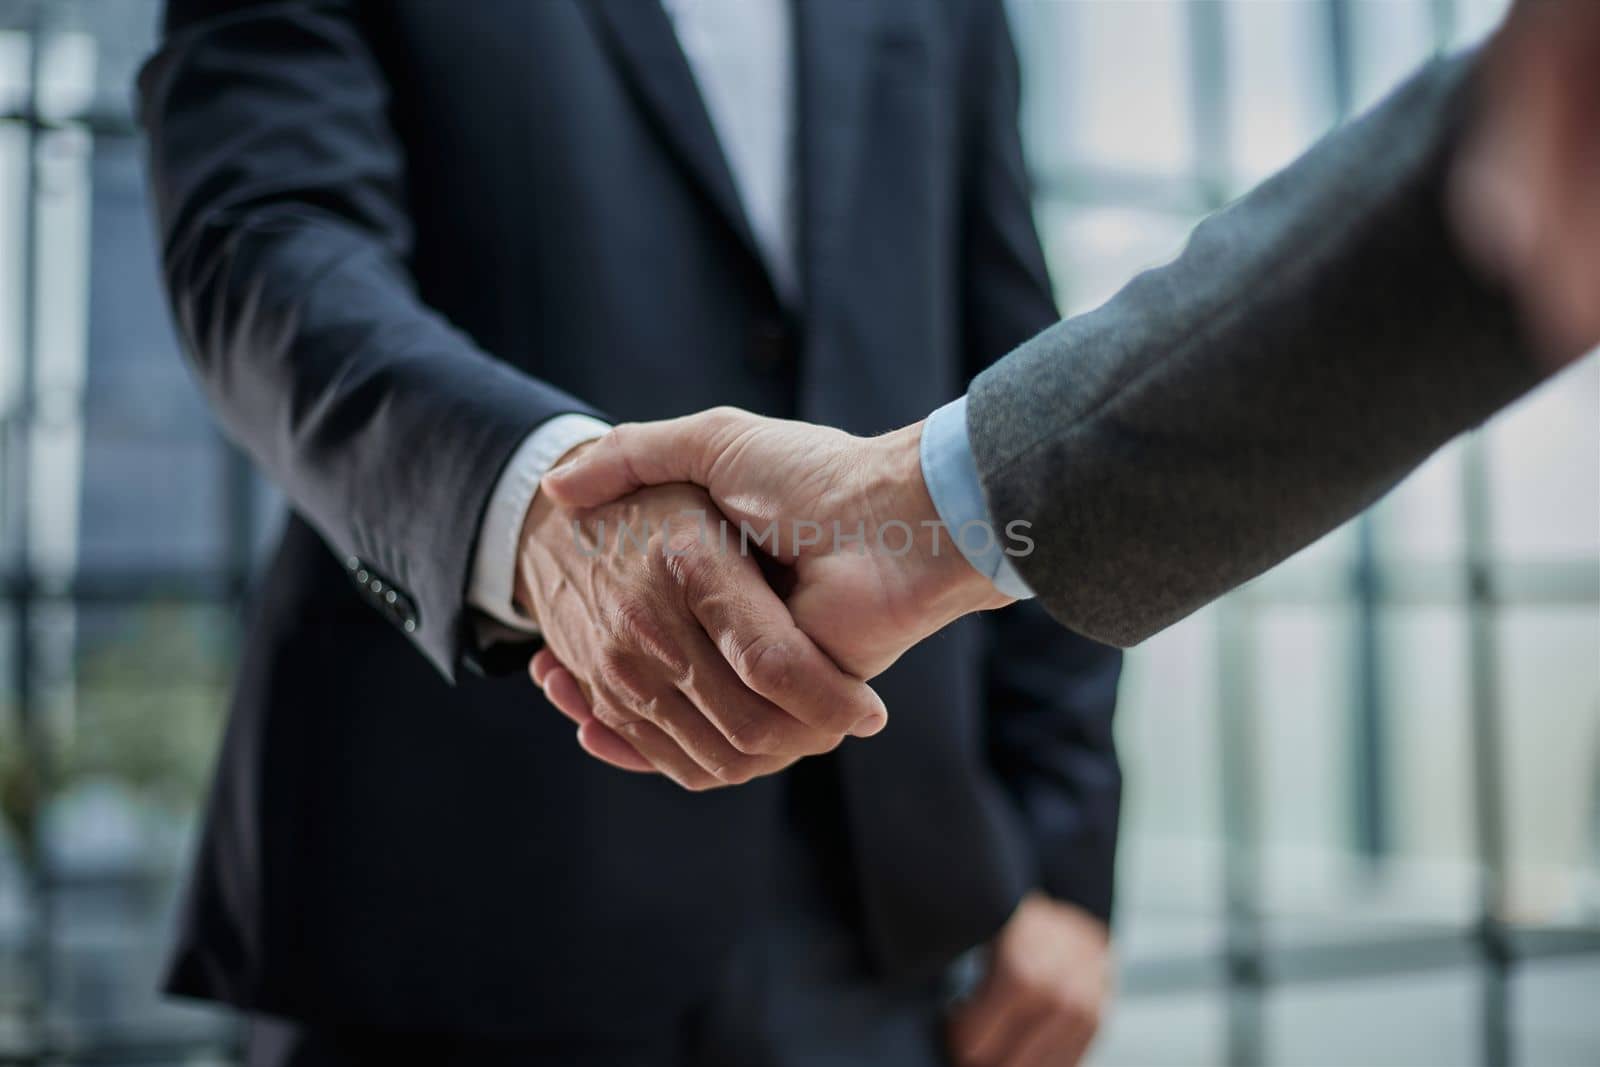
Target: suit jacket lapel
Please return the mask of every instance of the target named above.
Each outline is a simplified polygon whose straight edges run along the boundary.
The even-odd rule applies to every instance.
[[[677,41],[670,19],[658,0],[589,0],[588,9],[594,14],[612,54],[674,155],[690,172],[739,239],[759,263],[761,259],[728,164],[689,65]]]

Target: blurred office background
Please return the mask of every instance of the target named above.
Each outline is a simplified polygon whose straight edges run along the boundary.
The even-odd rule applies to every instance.
[[[1157,638],[1131,656],[1119,731],[1129,782],[1120,912],[1123,995],[1093,1058],[1098,1065],[1217,1064],[1600,1065],[1600,363],[1592,360],[1426,466],[1386,503],[1237,596]],[[0,0],[0,1064],[225,1064],[234,1053],[230,1020],[211,1010],[162,1002],[153,988],[219,726],[250,573],[279,523],[281,504],[215,431],[176,350],[157,288],[130,105],[130,79],[154,38],[155,0]],[[1066,311],[1091,309],[1137,271],[1175,254],[1193,222],[1289,160],[1330,125],[1369,104],[1429,53],[1482,36],[1505,0],[1016,0],[1011,7],[1028,78],[1025,127],[1055,279]]]

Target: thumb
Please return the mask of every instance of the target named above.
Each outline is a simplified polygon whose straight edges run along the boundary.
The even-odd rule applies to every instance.
[[[708,412],[657,422],[620,424],[593,445],[546,473],[540,487],[563,509],[578,510],[603,505],[646,486],[684,482],[704,485],[714,454],[714,436],[728,416],[723,411]]]

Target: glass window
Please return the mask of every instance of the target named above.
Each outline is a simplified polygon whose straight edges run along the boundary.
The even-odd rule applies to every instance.
[[[1589,360],[1496,420],[1473,443],[1448,446],[1361,520],[1330,534],[1236,596],[1154,637],[1128,656],[1118,729],[1127,783],[1116,931],[1126,990],[1093,1055],[1100,1066],[1242,1062],[1255,1047],[1266,1063],[1457,1063],[1483,1060],[1485,989],[1498,988],[1480,944],[1483,814],[1498,813],[1506,845],[1503,909],[1519,957],[1506,1009],[1525,1063],[1586,1063],[1600,1036],[1591,1010],[1600,909],[1600,361]],[[128,87],[153,38],[159,0],[0,2],[0,814],[0,1058],[34,1036],[21,1015],[34,970],[21,949],[42,927],[22,861],[24,833],[43,841],[52,922],[52,1021],[81,1045],[136,1038],[173,1062],[213,1062],[230,1048],[225,1016],[159,1001],[153,991],[174,895],[222,721],[237,638],[233,564],[271,551],[283,503],[222,440],[180,355],[159,292]],[[1025,146],[1038,193],[1037,219],[1064,312],[1095,309],[1141,271],[1172,259],[1201,215],[1292,161],[1347,111],[1371,105],[1436,48],[1480,39],[1503,14],[1505,0],[1008,0],[1023,66]],[[47,794],[33,792],[17,714],[24,675],[52,757]],[[1499,775],[1486,784],[1475,761],[1486,743]],[[32,641],[27,664],[16,660],[20,617]],[[22,422],[25,358],[36,386]],[[38,235],[30,260],[23,237],[31,212]],[[1481,551],[1487,574],[1476,583],[1467,562]],[[30,50],[37,42],[39,85],[29,86]],[[1494,715],[1494,736],[1479,732],[1479,710]],[[47,123],[29,132],[30,103]],[[25,524],[30,552],[13,551]]]
[[[1192,165],[1192,136],[1189,117],[1187,20],[1189,5],[1180,0],[1143,0],[1137,3],[1097,2],[1061,3],[1037,0],[1022,4],[1018,24],[1028,26],[1026,56],[1030,66],[1030,128],[1044,164],[1059,162],[1160,173],[1183,172]]]
[[[1507,841],[1506,919],[1546,932],[1571,924],[1592,932],[1600,918],[1600,678],[1600,363],[1590,360],[1493,422],[1478,443],[1447,446],[1363,518],[1320,540],[1222,606],[1184,622],[1129,655],[1118,730],[1129,785],[1119,894],[1121,947],[1135,1000],[1110,1024],[1097,1063],[1228,1062],[1259,1048],[1265,1062],[1463,1062],[1484,1057],[1482,953],[1474,944],[1481,903],[1480,817],[1501,810]],[[1370,107],[1437,49],[1480,39],[1504,13],[1504,0],[1374,0],[1165,4],[1028,1],[1016,4],[1028,92],[1024,128],[1041,195],[1038,218],[1065,312],[1094,309],[1140,271],[1176,255],[1200,210],[1245,190],[1297,156],[1342,115]],[[1230,942],[1248,946],[1259,931],[1268,970],[1298,977],[1361,960],[1362,976],[1335,983],[1274,984],[1260,1013],[1247,969],[1224,998],[1201,991],[1215,975],[1191,964]],[[1594,1047],[1600,1032],[1574,1019],[1552,1009],[1530,1048]],[[1492,743],[1502,792],[1497,804],[1478,774],[1477,753]],[[1478,736],[1473,713],[1487,701],[1499,718],[1499,740]],[[1485,549],[1488,584],[1474,585],[1468,558]],[[1167,1040],[1165,1019],[1186,1020]]]
[[[1335,1064],[1361,1064],[1367,1067],[1414,1067],[1425,1064],[1461,1064],[1477,1062],[1477,1031],[1472,1021],[1481,995],[1472,975],[1461,973],[1442,976],[1394,977],[1288,986],[1274,991],[1267,1001],[1266,1062],[1287,1067]]]
[[[1193,220],[1137,208],[1047,203],[1039,207],[1038,222],[1063,314],[1072,315],[1091,310],[1108,300],[1141,270],[1167,262],[1180,251]]]
[[[1311,3],[1263,3],[1252,0],[1231,0],[1227,7],[1226,65],[1228,115],[1234,151],[1232,178],[1239,187],[1251,186],[1294,160],[1336,117],[1329,92],[1328,57],[1325,39],[1325,7]]]
[[[1600,400],[1600,362],[1590,358],[1495,420],[1488,435],[1491,499],[1491,538],[1496,555],[1512,560],[1554,560],[1587,558],[1593,562],[1600,537]],[[1600,580],[1599,562],[1593,576]]]
[[[1590,895],[1600,863],[1597,853],[1597,800],[1600,796],[1600,636],[1600,611],[1593,606],[1508,607],[1500,614],[1495,636],[1500,645],[1498,691],[1505,783],[1505,836],[1509,861],[1508,917],[1521,922],[1568,922],[1597,916],[1596,900]]]

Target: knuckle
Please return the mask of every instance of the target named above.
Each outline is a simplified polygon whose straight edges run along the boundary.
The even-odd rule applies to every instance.
[[[679,643],[662,623],[663,613],[660,598],[638,597],[628,599],[614,606],[608,614],[610,634],[606,643],[612,654],[629,658],[646,657],[660,671],[675,679],[681,678],[689,669],[689,662]]]
[[[758,776],[760,768],[759,762],[746,758],[733,760],[717,768],[714,772],[715,777],[721,784],[734,786],[746,784]]]
[[[637,435],[638,423],[625,422],[614,425],[603,439],[612,446],[622,450],[626,450],[626,446],[630,444]]]
[[[764,636],[759,636],[740,649],[736,669],[743,680],[755,691],[766,694],[782,694],[790,692],[794,684],[794,659],[788,646],[781,641]]]
[[[648,609],[636,601],[631,600],[615,607],[611,614],[611,629],[614,643],[632,649],[643,647],[648,641],[655,628],[655,624]]]
[[[598,649],[595,660],[596,667],[601,675],[609,678],[623,674],[628,669],[632,655],[632,649],[614,641],[608,642]]]
[[[688,696],[699,705],[705,700],[705,686],[701,683],[706,672],[692,659],[686,657],[681,663],[668,665],[672,683],[681,692]]]
[[[597,704],[594,710],[597,719],[624,739],[635,744],[646,742],[650,739],[648,724],[643,720],[623,712],[607,701]]]
[[[606,683],[636,703],[649,699],[648,688],[644,685],[634,655],[630,650],[616,646],[608,646],[599,653],[597,664],[601,676]]]
[[[768,721],[758,719],[747,722],[732,730],[728,737],[729,744],[740,753],[747,756],[763,756],[779,754],[780,740],[777,729]]]
[[[674,528],[666,536],[665,551],[656,554],[662,563],[668,580],[685,594],[692,597],[704,596],[713,588],[717,569],[717,561],[713,555],[703,551],[698,530]]]
[[[646,583],[657,589],[674,585],[678,582],[676,569],[670,552],[664,551],[665,543],[652,542],[643,559]]]

